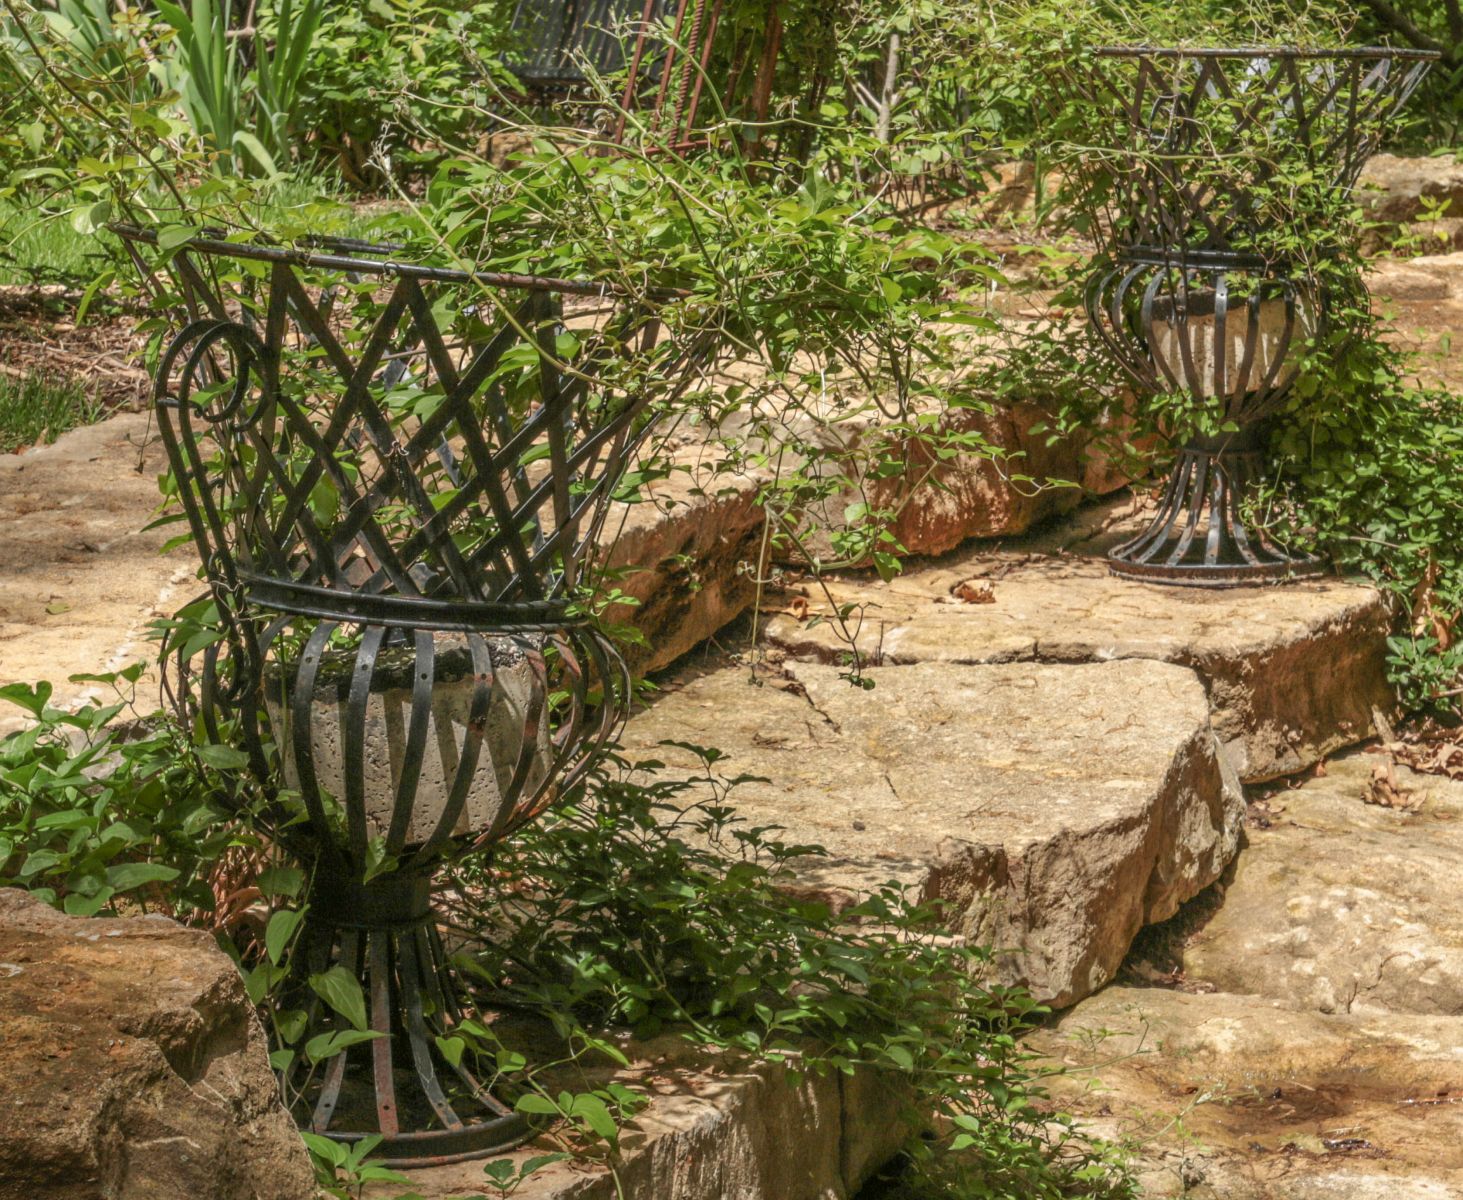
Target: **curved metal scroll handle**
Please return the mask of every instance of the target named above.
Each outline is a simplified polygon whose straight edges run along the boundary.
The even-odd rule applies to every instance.
[[[205,685],[214,699],[228,705],[238,704],[256,685],[261,661],[255,628],[245,615],[242,587],[229,528],[238,526],[220,504],[230,473],[200,448],[199,431],[228,456],[235,441],[264,420],[275,399],[273,358],[256,332],[240,322],[209,317],[191,321],[172,338],[161,357],[154,380],[153,401],[161,436],[178,489],[178,496],[207,574],[209,587],[219,611],[233,671],[223,687],[216,674],[218,647],[213,647],[204,668]],[[195,393],[214,384],[227,384],[218,350],[225,349],[232,360],[233,380],[221,405],[215,392],[196,401]],[[259,401],[245,411],[254,380],[260,392]],[[180,679],[188,675],[187,663],[177,663]],[[172,387],[175,370],[178,374],[176,393]],[[200,417],[204,428],[194,428]]]

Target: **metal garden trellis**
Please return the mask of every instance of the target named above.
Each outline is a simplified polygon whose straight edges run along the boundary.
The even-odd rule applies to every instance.
[[[140,270],[181,319],[155,374],[155,410],[183,511],[203,561],[216,621],[179,645],[168,684],[177,710],[205,742],[239,747],[264,800],[264,828],[313,872],[300,961],[312,976],[341,965],[363,983],[368,1038],[313,1067],[298,1053],[284,1073],[308,1128],[345,1141],[380,1132],[380,1154],[397,1165],[487,1155],[522,1141],[534,1130],[459,1059],[444,1058],[437,1041],[463,1016],[433,911],[432,875],[446,860],[487,850],[583,778],[624,714],[629,683],[615,649],[574,604],[618,481],[649,424],[653,402],[682,396],[701,365],[705,343],[665,338],[654,301],[609,295],[598,285],[520,275],[478,274],[399,262],[400,249],[337,239],[298,249],[233,242],[202,232],[162,255],[153,232],[115,225]],[[308,1014],[312,1033],[332,1018],[316,997]],[[654,359],[659,395],[635,368]],[[592,301],[586,313],[565,313],[571,297]]]
[[[1317,188],[1334,197],[1349,191],[1388,122],[1419,83],[1437,53],[1371,47],[1343,50],[1105,47],[1063,81],[1098,114],[1108,136],[1077,163],[1078,194],[1093,219],[1101,250],[1087,293],[1087,316],[1104,345],[1143,395],[1186,392],[1223,432],[1194,438],[1182,447],[1151,524],[1108,555],[1113,572],[1163,583],[1220,586],[1277,579],[1315,569],[1313,559],[1292,553],[1246,521],[1241,508],[1264,471],[1264,422],[1280,408],[1297,377],[1296,348],[1325,327],[1331,296],[1312,283],[1294,260],[1254,254],[1249,248],[1266,223],[1259,198],[1281,167],[1249,152],[1256,144],[1282,147],[1285,158],[1309,168]]]

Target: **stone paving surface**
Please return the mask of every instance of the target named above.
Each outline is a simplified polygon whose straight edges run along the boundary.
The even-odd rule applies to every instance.
[[[749,825],[776,825],[783,842],[824,845],[830,857],[802,861],[797,881],[835,897],[895,880],[920,898],[944,903],[948,927],[974,944],[996,946],[995,978],[1028,985],[1041,1000],[1067,1005],[1108,982],[1141,925],[1164,919],[1219,875],[1236,850],[1240,797],[1209,727],[1207,702],[1196,675],[1182,668],[1147,660],[1069,666],[1023,663],[872,668],[870,692],[854,687],[832,666],[794,662],[755,690],[742,667],[686,673],[664,682],[660,699],[628,724],[622,741],[628,755],[693,766],[692,756],[662,741],[714,746],[724,753],[717,770],[766,778],[737,786],[728,801]]]
[[[1332,579],[1215,591],[1164,586],[1113,577],[1101,559],[1078,553],[1038,553],[1018,539],[999,552],[983,544],[907,570],[887,583],[871,576],[845,576],[830,584],[833,604],[853,607],[858,652],[871,664],[1034,662],[1073,663],[1148,658],[1190,667],[1202,678],[1210,698],[1214,727],[1247,783],[1272,779],[1305,769],[1340,747],[1356,743],[1373,733],[1373,709],[1390,712],[1395,702],[1386,680],[1387,605],[1376,589]],[[806,586],[807,616],[776,612],[767,623],[767,641],[791,657],[838,662],[849,649],[821,591]],[[1120,534],[1113,530],[1079,543],[1079,550],[1100,550]]]
[[[1209,1200],[1459,1200],[1463,1193],[1463,914],[1456,880],[1463,843],[1463,783],[1394,767],[1411,811],[1366,803],[1363,797],[1382,754],[1355,751],[1327,763],[1324,774],[1252,804],[1244,848],[1226,879],[1163,929],[1147,936],[1124,971],[1124,980],[1168,985],[1113,987],[1073,1008],[1040,1043],[1055,1057],[1087,1068],[1102,1090],[1078,1094],[1075,1080],[1062,1098],[1109,1132],[1139,1139],[1150,1196]]]

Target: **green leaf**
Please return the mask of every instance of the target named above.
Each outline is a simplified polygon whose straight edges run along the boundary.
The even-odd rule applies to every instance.
[[[907,1047],[898,1043],[891,1043],[884,1047],[885,1054],[903,1070],[911,1070],[914,1065],[913,1055]]]
[[[309,983],[312,989],[357,1030],[365,1030],[367,1026],[365,999],[359,982],[353,974],[340,965],[335,965],[326,972],[309,976]]]
[[[23,708],[39,720],[52,693],[52,684],[42,680],[33,687],[23,683],[10,684],[0,688],[0,700],[8,701]]]
[[[515,1104],[516,1111],[523,1113],[536,1115],[559,1116],[560,1112],[559,1108],[549,1099],[536,1093],[526,1093],[518,1098]]]
[[[181,225],[166,225],[157,232],[157,244],[160,250],[169,251],[189,242],[196,235],[196,230],[189,226]]]
[[[557,1163],[571,1160],[574,1155],[561,1151],[532,1156],[525,1160],[518,1173],[520,1179],[526,1179],[533,1174],[550,1165]]]
[[[438,1049],[451,1066],[456,1067],[460,1064],[467,1042],[461,1037],[445,1037],[439,1036],[434,1039]]]
[[[308,1018],[307,1014],[303,1010],[293,1009],[278,1013],[275,1018],[278,1035],[281,1041],[287,1044],[295,1043],[305,1031]]]
[[[570,1115],[580,1120],[599,1136],[612,1142],[618,1137],[619,1127],[604,1102],[597,1096],[587,1093],[575,1096],[570,1108]]]
[[[278,175],[279,171],[274,159],[256,136],[245,131],[240,130],[233,133],[233,144],[235,148],[242,147],[266,174],[272,176]]]
[[[317,1035],[306,1043],[305,1054],[313,1062],[319,1062],[332,1057],[351,1046],[385,1036],[384,1034],[371,1030],[351,1029],[331,1031]]]
[[[307,1131],[301,1131],[301,1136],[312,1156],[334,1167],[343,1166],[347,1160],[348,1150],[344,1144],[327,1137]]]
[[[114,893],[114,888],[103,886],[89,897],[75,891],[67,895],[63,902],[63,910],[70,915],[84,917],[94,916],[110,899]]]
[[[248,766],[249,760],[245,753],[234,748],[218,744],[209,743],[196,747],[196,752],[199,758],[205,765],[221,770],[234,770]]]
[[[121,892],[153,882],[166,882],[176,879],[181,872],[176,868],[160,864],[138,863],[126,863],[107,868],[107,881],[116,891]]]
[[[266,869],[260,873],[255,883],[266,898],[284,897],[291,898],[297,897],[303,889],[305,881],[304,872],[298,868],[285,866],[274,866]]]
[[[265,945],[267,954],[271,962],[278,963],[304,916],[303,910],[281,909],[271,915],[265,933]]]

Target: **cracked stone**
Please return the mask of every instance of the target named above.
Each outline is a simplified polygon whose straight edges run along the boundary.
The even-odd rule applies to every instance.
[[[1212,707],[1213,726],[1247,783],[1300,772],[1334,751],[1372,735],[1374,709],[1390,711],[1396,702],[1386,678],[1386,639],[1391,623],[1385,599],[1375,589],[1334,580],[1213,591],[1168,587],[1112,577],[1101,559],[1027,552],[1018,543],[1003,553],[977,546],[889,580],[848,576],[832,581],[833,602],[855,605],[859,650],[871,664],[1041,662],[1070,663],[1149,658],[1190,667],[1202,678]],[[778,613],[767,624],[768,643],[796,658],[836,662],[848,649],[835,624]],[[828,604],[815,592],[809,596],[810,617],[827,617]],[[973,582],[981,584],[982,603],[961,602]]]
[[[932,663],[870,669],[873,691],[852,688],[835,667],[790,661],[783,676],[753,690],[745,670],[733,667],[676,676],[650,708],[631,719],[621,740],[626,752],[682,765],[693,761],[685,751],[659,744],[668,739],[719,748],[719,771],[766,778],[738,786],[727,800],[750,825],[774,825],[785,842],[823,845],[830,857],[801,861],[797,883],[835,901],[892,880],[945,907],[946,926],[972,943],[998,947],[991,972],[1000,982],[1025,984],[1043,1001],[1068,1005],[1109,981],[1140,926],[1164,919],[1219,875],[1238,847],[1239,789],[1212,734],[1203,688],[1192,671],[1160,662],[1132,660],[1074,666],[1024,663],[965,666]]]
[[[1376,1011],[1463,1016],[1463,896],[1456,885],[1458,864],[1463,858],[1463,783],[1397,768],[1398,778],[1420,804],[1415,813],[1364,803],[1361,797],[1379,756],[1358,751],[1328,762],[1325,775],[1273,797],[1266,828],[1252,828],[1218,910],[1190,940],[1183,953],[1185,974],[1226,991],[1264,993],[1294,1007],[1329,1013]]]

